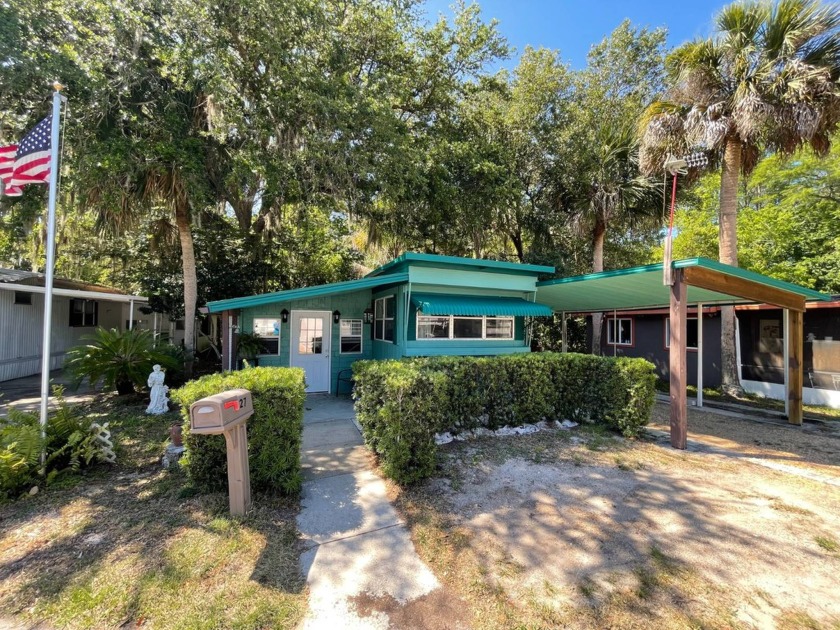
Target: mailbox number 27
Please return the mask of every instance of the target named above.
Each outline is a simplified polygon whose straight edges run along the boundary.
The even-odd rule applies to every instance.
[[[232,400],[225,403],[224,406],[226,409],[231,407],[236,411],[247,407],[247,398],[243,397],[236,400]]]

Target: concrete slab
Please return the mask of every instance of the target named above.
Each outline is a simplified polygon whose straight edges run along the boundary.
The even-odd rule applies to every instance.
[[[310,590],[310,611],[300,627],[308,630],[323,629],[386,629],[391,626],[387,615],[377,612],[369,616],[359,617],[351,598],[364,594],[375,597],[390,596],[402,604],[412,601],[429,593],[440,586],[438,580],[416,554],[407,530],[401,526],[394,526],[371,533],[321,545],[304,553],[301,560],[303,570],[307,576]]]
[[[37,412],[40,407],[40,395],[41,375],[32,376],[0,382],[0,417],[4,417],[7,413],[9,407],[14,407],[19,410],[27,412]],[[56,400],[52,393],[52,386],[58,385],[64,387],[65,391],[64,399],[68,403],[75,403],[88,402],[96,399],[97,394],[86,380],[77,390],[70,387],[71,377],[60,370],[55,370],[50,373],[50,408],[56,408]]]
[[[301,455],[303,479],[306,481],[350,473],[367,468],[370,460],[370,453],[365,446],[357,445],[347,446],[321,447],[303,451]]]
[[[343,419],[350,420],[355,417],[354,403],[352,399],[345,397],[336,397],[325,394],[307,395],[304,414],[304,424],[306,425],[325,421]]]
[[[297,522],[299,531],[306,540],[306,545],[320,544],[386,528],[402,523],[395,509],[388,500],[386,486],[383,480],[370,470],[362,470],[354,473],[323,478],[305,483],[303,487],[302,506]],[[415,553],[412,546],[410,552]]]
[[[332,420],[304,426],[301,451],[307,451],[315,448],[331,446],[339,446],[360,445],[364,443],[360,432],[350,420]]]

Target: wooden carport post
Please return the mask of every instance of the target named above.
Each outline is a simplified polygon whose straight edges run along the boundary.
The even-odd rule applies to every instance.
[[[788,386],[786,394],[788,403],[788,420],[789,424],[801,425],[803,421],[803,401],[802,397],[803,385],[803,340],[804,312],[788,309],[789,322],[788,329],[788,339],[784,340],[788,346],[786,371],[787,375],[786,381]]]
[[[670,422],[671,444],[674,448],[685,449],[687,444],[687,402],[686,395],[687,373],[686,343],[687,331],[687,286],[682,269],[673,269],[672,274],[673,283],[670,288],[670,346],[669,361],[670,383]]]

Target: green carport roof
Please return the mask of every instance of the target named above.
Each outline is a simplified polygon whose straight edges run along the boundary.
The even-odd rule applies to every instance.
[[[331,295],[335,295],[407,282],[409,277],[408,273],[401,273],[378,277],[367,277],[362,279],[314,286],[277,292],[210,302],[206,305],[211,313],[276,303],[281,303],[295,300],[308,299]]]
[[[521,298],[509,297],[473,296],[420,293],[412,293],[411,298],[412,304],[425,315],[496,316],[552,316],[552,308],[542,304],[527,301]]]
[[[669,307],[671,289],[663,284],[663,262],[645,266],[544,281],[537,283],[537,301],[548,305],[557,312],[577,313]],[[672,262],[674,270],[697,267],[721,273],[731,277],[800,296],[807,301],[832,300],[831,296],[800,286],[757,273],[703,258],[691,258]],[[752,303],[754,301],[729,294],[688,285],[687,292],[689,304],[701,303],[709,305]]]

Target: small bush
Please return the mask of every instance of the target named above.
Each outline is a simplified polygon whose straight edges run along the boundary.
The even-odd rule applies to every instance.
[[[187,454],[182,461],[193,484],[201,491],[214,491],[227,489],[227,467],[225,439],[220,435],[191,435],[189,431],[189,406],[197,400],[232,389],[243,388],[252,391],[254,414],[247,423],[251,487],[263,491],[278,490],[286,494],[296,494],[301,488],[300,449],[302,437],[305,390],[303,370],[296,368],[278,368],[264,367],[208,375],[188,383],[171,393],[171,399],[180,404],[184,423],[183,431]]]
[[[456,433],[481,427],[490,429],[551,419],[601,423],[628,436],[634,436],[649,420],[655,396],[654,365],[643,359],[603,357],[570,353],[535,353],[493,357],[449,357],[355,362],[354,367],[356,410],[367,443],[380,459],[384,472],[398,483],[410,483],[431,475],[435,465],[434,433],[449,431]]]
[[[34,485],[49,484],[68,473],[76,472],[95,463],[113,461],[113,453],[110,449],[110,442],[104,441],[101,427],[65,403],[60,388],[55,394],[58,398],[58,407],[49,414],[44,438],[42,438],[39,415],[10,408],[7,417],[0,419],[0,500],[14,499]],[[43,450],[45,454],[45,464],[42,471],[40,459]]]

